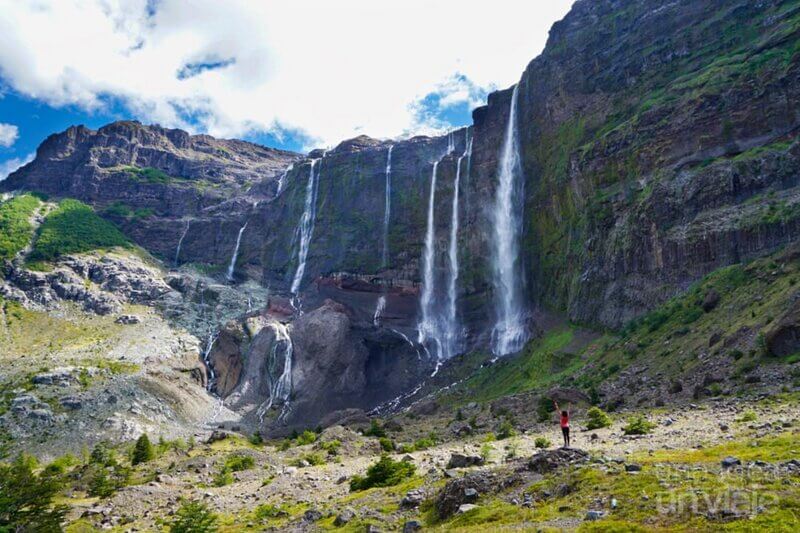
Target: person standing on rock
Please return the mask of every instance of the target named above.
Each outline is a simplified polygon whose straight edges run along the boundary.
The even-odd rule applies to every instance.
[[[565,449],[570,447],[570,430],[569,425],[571,406],[571,402],[568,406],[567,410],[560,410],[558,403],[554,399],[554,403],[556,411],[560,416],[560,424],[564,440],[564,445]]]

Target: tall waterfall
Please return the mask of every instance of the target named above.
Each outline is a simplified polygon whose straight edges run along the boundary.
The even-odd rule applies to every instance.
[[[291,293],[296,296],[299,291],[306,268],[306,262],[311,240],[313,234],[316,216],[316,204],[319,174],[315,172],[317,160],[311,160],[308,180],[306,188],[306,195],[304,211],[299,224],[300,240],[298,252],[298,265],[291,286]]]
[[[267,411],[274,405],[280,402],[284,406],[278,420],[284,418],[289,411],[289,402],[292,390],[292,372],[293,344],[291,339],[289,326],[277,321],[272,321],[267,325],[274,331],[275,337],[268,362],[269,399],[258,408],[257,413],[259,419],[263,424],[263,419]],[[280,374],[277,373],[280,368]]]
[[[435,197],[437,184],[438,168],[441,161],[455,149],[455,145],[452,133],[448,137],[448,146],[447,150],[438,161],[434,162],[432,171],[428,207],[425,245],[423,257],[423,284],[420,302],[422,315],[418,327],[418,342],[424,345],[428,342],[433,342],[435,348],[434,353],[437,359],[441,361],[450,354],[445,351],[446,332],[443,319],[435,308],[433,300],[436,288],[435,277]]]
[[[383,226],[383,240],[382,261],[382,265],[385,269],[388,263],[388,234],[391,210],[391,169],[393,145],[388,148],[385,172],[385,204]]]
[[[492,334],[492,350],[495,355],[500,356],[519,351],[528,339],[528,333],[526,325],[526,313],[524,309],[519,258],[519,245],[521,218],[523,204],[522,173],[517,126],[517,106],[519,85],[514,88],[510,106],[506,133],[498,168],[498,183],[493,211],[493,225],[492,260],[496,321]]]
[[[179,265],[179,258],[182,244],[189,230],[190,224],[190,220],[187,219],[185,227],[178,242],[175,255],[174,263],[176,267]]]
[[[242,237],[243,233],[247,226],[247,222],[246,222],[239,230],[233,254],[227,271],[226,278],[229,282],[234,280],[234,272],[239,251]]]
[[[448,249],[449,267],[447,290],[447,311],[444,324],[445,330],[444,357],[448,359],[457,353],[460,348],[461,333],[457,313],[457,282],[459,275],[458,244],[459,220],[459,196],[462,168],[462,163],[465,158],[471,158],[472,142],[468,128],[465,132],[465,151],[457,160],[456,176],[454,181],[452,207],[449,250]]]
[[[436,353],[437,357],[441,357],[441,340],[439,334],[439,324],[432,308],[432,304],[434,289],[434,258],[435,225],[434,221],[435,209],[435,196],[439,161],[435,161],[433,165],[428,205],[428,213],[424,253],[423,258],[423,284],[421,298],[421,305],[422,317],[418,327],[418,343],[423,344],[429,340],[433,340],[437,348]]]
[[[384,197],[385,203],[383,223],[382,248],[382,268],[386,268],[388,264],[388,235],[391,211],[391,168],[393,145],[388,147],[385,171],[385,193]],[[385,310],[387,302],[386,295],[382,294],[378,299],[373,317],[373,325],[378,326]]]

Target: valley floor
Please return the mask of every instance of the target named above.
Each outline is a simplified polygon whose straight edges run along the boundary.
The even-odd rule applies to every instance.
[[[183,499],[203,501],[218,515],[222,531],[365,531],[369,524],[380,531],[413,531],[413,522],[431,531],[495,531],[544,530],[795,531],[800,525],[800,403],[796,393],[769,397],[729,398],[643,413],[656,426],[649,435],[625,436],[621,429],[634,412],[615,415],[612,427],[590,431],[581,429],[585,416],[578,412],[574,425],[573,446],[589,452],[586,462],[566,463],[548,472],[529,466],[530,457],[544,452],[536,447],[537,439],[547,438],[553,450],[562,438],[556,423],[534,424],[525,433],[494,441],[489,434],[496,421],[480,407],[474,406],[480,425],[471,436],[443,442],[420,451],[392,454],[396,459],[413,462],[417,474],[395,486],[350,492],[348,480],[363,473],[382,455],[380,441],[341,427],[328,428],[319,436],[308,433],[291,442],[259,444],[231,435],[212,443],[164,445],[158,458],[135,468],[134,485],[124,487],[107,499],[88,498],[81,490],[72,491],[62,500],[71,507],[69,531],[90,531],[99,526],[121,531],[165,529]],[[439,494],[464,475],[479,482],[487,475],[493,484],[478,494],[473,507],[444,518],[437,514]],[[398,446],[424,432],[450,433],[441,418],[410,417],[407,413],[384,425],[389,438]],[[453,453],[486,458],[486,465],[453,470],[447,466]],[[236,456],[253,457],[253,464],[224,478]]]

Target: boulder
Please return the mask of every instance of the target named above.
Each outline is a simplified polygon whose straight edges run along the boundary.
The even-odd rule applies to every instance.
[[[480,494],[489,493],[497,489],[497,485],[498,479],[496,475],[489,473],[475,473],[470,475],[448,481],[437,497],[435,503],[436,510],[440,518],[445,519],[456,513],[461,505],[471,503],[477,500]]]
[[[447,469],[458,468],[464,468],[483,465],[485,461],[482,456],[473,455],[469,456],[464,454],[454,453],[451,456],[447,465]]]
[[[553,450],[545,450],[536,454],[528,461],[528,469],[540,474],[545,474],[570,465],[583,463],[588,460],[589,454],[585,451],[573,448],[561,448]]]
[[[355,510],[348,508],[341,512],[337,515],[334,521],[334,526],[341,527],[351,522],[356,516]]]

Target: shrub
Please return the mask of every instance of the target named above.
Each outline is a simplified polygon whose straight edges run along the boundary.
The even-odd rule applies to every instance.
[[[380,445],[382,449],[383,450],[387,452],[391,452],[395,450],[395,446],[394,442],[390,439],[386,437],[381,437],[379,440]]]
[[[30,258],[31,261],[43,261],[51,260],[61,255],[84,252],[97,249],[125,246],[129,244],[126,238],[115,226],[98,216],[91,207],[76,200],[66,199],[60,202],[58,207],[49,214],[41,225],[38,238]]]
[[[394,461],[387,455],[383,455],[378,462],[372,465],[367,469],[366,476],[354,476],[350,482],[350,491],[359,491],[374,487],[387,487],[396,485],[413,476],[415,472],[415,467],[411,462]]]
[[[312,466],[317,466],[325,464],[325,458],[321,454],[313,453],[308,453],[310,454],[305,454],[291,462],[293,464],[291,465],[299,467]]]
[[[742,414],[742,415],[737,421],[742,423],[753,422],[757,420],[757,416],[755,412],[753,411],[746,411],[746,412]]]
[[[298,446],[306,445],[315,443],[318,438],[318,434],[310,430],[306,430],[295,438],[295,444]]]
[[[155,455],[153,447],[149,440],[148,436],[146,434],[142,434],[136,442],[132,455],[131,464],[135,466],[141,463],[147,462],[153,459]]]
[[[489,462],[491,455],[493,451],[493,447],[487,442],[482,445],[480,451],[480,456],[482,457],[485,462]]]
[[[544,449],[549,448],[552,444],[550,440],[544,437],[539,437],[535,439],[535,447],[540,449]]]
[[[218,487],[222,487],[233,483],[234,479],[232,474],[230,470],[223,468],[215,475],[212,482],[214,486]]]
[[[170,525],[170,533],[209,533],[217,531],[217,517],[203,502],[189,501],[183,503],[180,508],[176,511],[175,517]]]
[[[247,470],[253,468],[255,465],[255,461],[253,457],[246,455],[235,454],[227,457],[224,464],[224,468],[232,472],[237,472]]]
[[[591,407],[587,413],[588,420],[587,427],[590,430],[609,427],[612,425],[612,421],[608,414],[606,413],[598,407]]]
[[[253,512],[253,518],[257,521],[263,522],[269,519],[278,517],[287,514],[279,505],[267,504],[258,505]]]
[[[377,419],[372,419],[371,424],[369,429],[365,431],[364,436],[371,436],[375,437],[380,438],[386,437],[387,435],[385,430],[381,424]]]
[[[334,456],[338,455],[342,442],[336,439],[320,443],[320,448],[324,451],[330,456]]]
[[[262,436],[258,433],[254,433],[248,437],[248,441],[251,445],[256,446],[260,446],[264,444],[264,440]]]
[[[537,408],[538,422],[545,422],[549,420],[552,415],[554,407],[553,402],[551,399],[545,396],[541,396],[538,401]]]
[[[517,433],[511,421],[506,418],[500,425],[498,429],[497,436],[497,440],[503,440],[515,436]]]
[[[36,463],[35,458],[21,454],[10,464],[0,464],[0,531],[61,531],[61,524],[68,509],[65,505],[52,505],[52,501],[62,488],[62,478],[58,475],[54,475],[46,470],[40,474],[35,474]]]
[[[652,423],[642,416],[639,416],[629,419],[628,424],[623,429],[624,434],[629,435],[642,435],[649,434],[656,426],[656,424]]]

